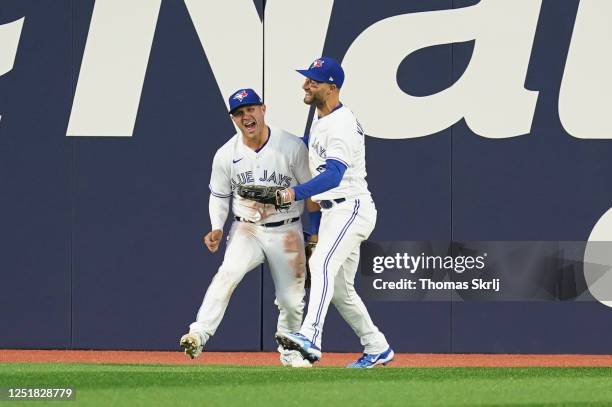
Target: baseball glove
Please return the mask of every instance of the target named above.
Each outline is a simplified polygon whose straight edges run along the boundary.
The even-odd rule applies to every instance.
[[[264,204],[269,204],[274,205],[276,209],[288,209],[291,205],[291,203],[287,203],[279,205],[277,202],[276,191],[285,189],[284,187],[256,185],[241,185],[237,187],[237,193],[240,197]]]

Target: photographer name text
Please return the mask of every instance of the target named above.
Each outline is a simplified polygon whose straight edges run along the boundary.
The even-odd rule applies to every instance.
[[[385,256],[376,256],[372,258],[372,271],[376,276],[386,272],[385,277],[394,276],[393,280],[386,278],[376,278],[372,281],[372,285],[375,290],[465,290],[500,291],[500,278],[491,279],[475,278],[468,281],[439,281],[429,278],[415,278],[414,274],[420,271],[439,271],[460,274],[471,271],[482,272],[486,267],[487,252],[477,256],[453,256],[427,255],[423,253],[414,256],[408,253],[396,253],[395,255]],[[411,278],[397,278],[400,272],[411,274]]]

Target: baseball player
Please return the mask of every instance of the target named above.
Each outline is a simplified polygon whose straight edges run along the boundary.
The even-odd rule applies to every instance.
[[[395,356],[385,337],[373,323],[363,302],[354,289],[354,280],[358,263],[361,242],[368,238],[375,225],[377,212],[366,181],[364,130],[352,112],[340,102],[339,93],[344,80],[344,73],[339,63],[333,59],[324,57],[316,60],[305,70],[297,70],[307,78],[302,87],[305,92],[304,103],[316,106],[317,115],[313,121],[308,141],[310,170],[314,179],[301,185],[289,187],[278,192],[279,203],[294,202],[310,197],[320,205],[322,214],[317,245],[309,261],[311,280],[309,303],[306,317],[299,331],[293,333],[279,332],[276,336],[278,343],[285,349],[299,350],[305,358],[313,362],[320,359],[323,327],[330,302],[334,304],[340,313],[359,337],[365,353],[356,361],[348,366],[354,368],[369,368],[390,362]]]
[[[233,220],[227,239],[227,245],[223,262],[207,290],[195,321],[190,326],[190,331],[181,338],[180,345],[191,359],[199,356],[206,342],[215,332],[221,321],[232,293],[245,274],[265,261],[268,265],[275,285],[276,303],[279,309],[278,332],[292,332],[298,330],[302,321],[304,302],[305,257],[302,227],[300,217],[304,207],[303,202],[292,203],[289,208],[281,209],[242,198],[236,194],[237,186],[251,184],[288,187],[310,180],[307,149],[301,139],[282,130],[267,126],[264,119],[266,107],[253,89],[240,89],[229,97],[230,114],[240,132],[236,134],[219,149],[214,156],[210,185],[209,211],[212,229],[204,238],[204,243],[212,253],[218,250],[223,234],[223,227],[228,216],[231,197]],[[297,367],[307,367],[311,364],[299,352],[285,350],[279,347],[282,364]]]

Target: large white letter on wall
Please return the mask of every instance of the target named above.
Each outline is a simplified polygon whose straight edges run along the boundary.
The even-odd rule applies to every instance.
[[[398,139],[425,136],[446,129],[464,117],[472,131],[484,137],[501,138],[523,135],[530,131],[538,93],[524,89],[524,84],[542,0],[483,0],[477,5],[459,9],[407,14],[391,17],[377,22],[364,31],[351,45],[343,61],[346,74],[343,98],[364,124],[369,135],[380,138]],[[474,52],[465,73],[455,84],[438,93],[423,97],[411,96],[402,91],[397,84],[397,69],[405,56],[428,46],[475,40]]]
[[[139,0],[135,1],[113,0],[97,0],[95,3],[67,132],[67,136],[131,136],[133,131],[159,11],[162,0]]]
[[[594,139],[612,139],[611,97],[612,93],[612,0],[581,0],[579,5],[559,96],[559,112],[562,125],[568,133],[577,138]]]
[[[160,8],[161,0],[142,0],[126,2],[122,0],[97,0],[94,7],[91,23],[68,128],[67,136],[132,136]],[[220,90],[224,96],[241,87],[255,87],[259,93],[263,74],[263,48],[262,25],[252,0],[236,0],[228,3],[210,0],[185,0],[188,11],[205,50]]]

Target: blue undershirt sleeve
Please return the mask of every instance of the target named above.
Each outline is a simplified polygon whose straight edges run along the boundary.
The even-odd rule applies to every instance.
[[[321,211],[317,211],[313,212],[309,212],[309,233],[312,235],[316,235],[318,234],[321,218]]]
[[[332,159],[328,159],[326,162],[326,167],[324,171],[306,183],[298,185],[293,188],[295,192],[295,200],[302,200],[329,190],[338,186],[347,168],[347,166],[339,161]]]

